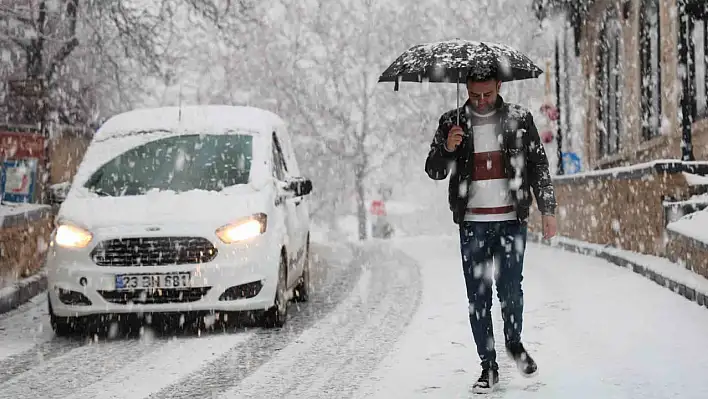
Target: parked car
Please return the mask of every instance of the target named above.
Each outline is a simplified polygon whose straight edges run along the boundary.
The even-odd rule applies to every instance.
[[[47,257],[49,311],[52,327],[58,335],[72,334],[89,316],[134,313],[147,314],[192,311],[219,312],[254,311],[265,327],[280,327],[286,323],[288,300],[307,301],[310,290],[310,221],[308,195],[312,189],[311,181],[301,176],[291,140],[283,120],[271,112],[251,107],[221,106],[192,106],[134,110],[111,118],[95,134],[58,213]]]

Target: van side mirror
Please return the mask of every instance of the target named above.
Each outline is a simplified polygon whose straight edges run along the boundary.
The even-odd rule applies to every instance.
[[[64,183],[54,184],[49,187],[49,202],[54,205],[61,205],[65,200],[71,187],[71,182],[65,182]]]
[[[289,180],[287,189],[293,193],[295,197],[304,196],[310,194],[312,190],[312,184],[311,180],[306,178],[299,177],[290,179]]]

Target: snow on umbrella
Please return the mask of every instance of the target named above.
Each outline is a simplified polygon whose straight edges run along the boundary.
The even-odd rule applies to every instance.
[[[400,81],[417,82],[437,82],[458,83],[458,110],[459,108],[459,84],[467,75],[471,71],[479,73],[483,73],[491,68],[496,68],[498,79],[505,82],[510,81],[536,78],[544,72],[530,60],[527,56],[515,49],[506,45],[496,43],[472,41],[456,39],[448,41],[420,44],[412,47],[397,58],[379,77],[379,82],[394,82],[394,90],[398,91]]]

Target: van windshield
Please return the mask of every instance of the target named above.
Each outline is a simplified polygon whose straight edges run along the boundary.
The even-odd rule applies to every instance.
[[[153,141],[131,149],[119,155],[95,171],[84,186],[90,191],[103,196],[123,196],[142,195],[151,190],[183,192],[193,190],[219,191],[226,187],[248,183],[252,159],[252,135],[181,135]]]

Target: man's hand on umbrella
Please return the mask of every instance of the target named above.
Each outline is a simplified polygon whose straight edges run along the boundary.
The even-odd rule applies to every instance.
[[[446,145],[447,149],[451,151],[455,151],[461,142],[463,137],[463,133],[464,133],[462,128],[458,126],[453,126],[449,132]]]

